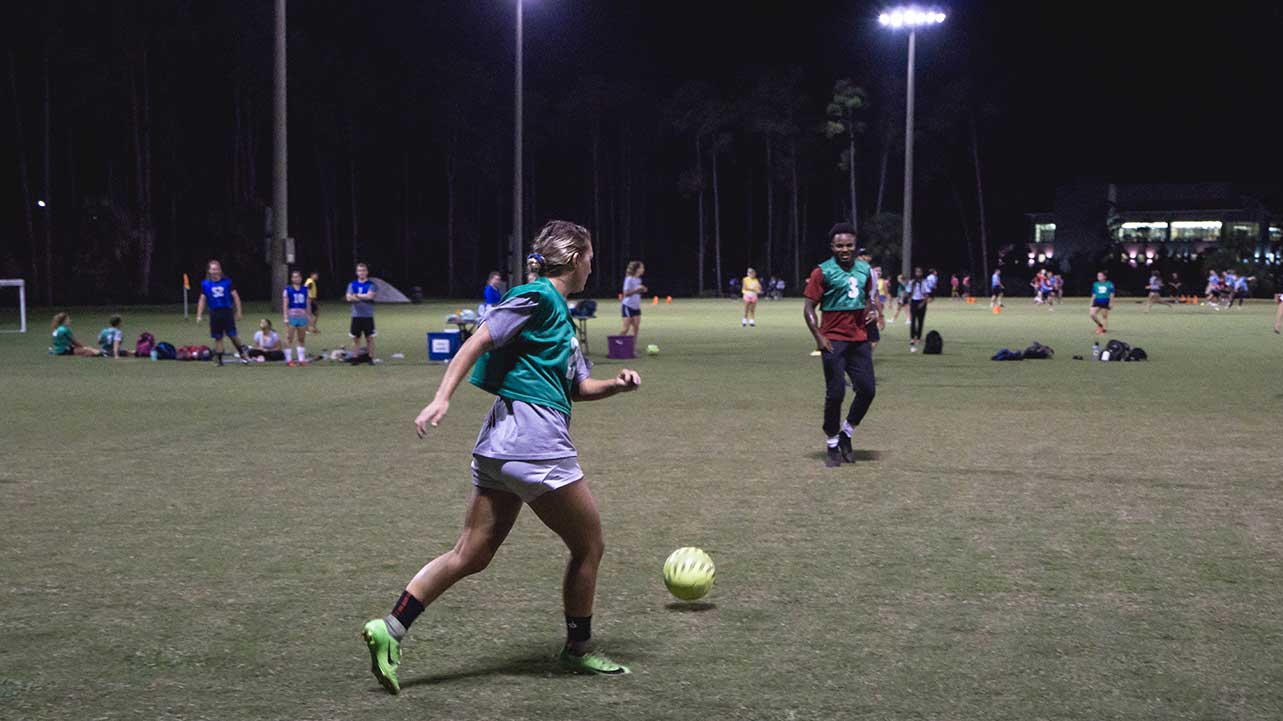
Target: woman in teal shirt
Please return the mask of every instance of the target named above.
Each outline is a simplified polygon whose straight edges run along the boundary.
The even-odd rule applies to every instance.
[[[572,401],[596,400],[637,389],[641,377],[627,368],[608,381],[589,378],[590,365],[580,351],[565,296],[583,290],[592,268],[591,236],[585,228],[565,221],[551,221],[541,229],[526,264],[536,279],[513,289],[491,310],[448,367],[432,402],[414,420],[421,439],[446,416],[452,395],[471,370],[470,383],[497,396],[477,438],[472,461],[473,486],[462,532],[454,547],[424,566],[411,580],[388,616],[369,621],[362,631],[372,658],[372,672],[389,693],[399,692],[400,642],[409,626],[426,607],[459,580],[486,567],[510,531],[524,503],[565,542],[570,552],[563,588],[567,639],[559,660],[572,670],[613,675],[630,671],[589,647],[597,570],[603,551],[601,524],[596,502],[579,466],[569,430]]]
[[[1097,279],[1092,288],[1092,301],[1089,316],[1096,325],[1096,335],[1102,335],[1107,333],[1107,325],[1109,313],[1111,309],[1115,288],[1114,284],[1107,280],[1106,272],[1102,271],[1097,273]]]

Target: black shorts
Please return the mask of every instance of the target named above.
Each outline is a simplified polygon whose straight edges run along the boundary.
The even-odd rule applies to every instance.
[[[352,317],[349,332],[350,337],[354,339],[358,338],[364,335],[367,339],[372,338],[377,336],[374,319],[373,317]]]
[[[314,317],[319,315],[319,307],[315,299],[311,299],[310,302],[310,308],[311,312]]]
[[[1111,310],[1111,305],[1109,300],[1099,300],[1093,299],[1092,303],[1092,307],[1107,310]]]
[[[210,310],[210,335],[213,340],[221,340],[225,335],[231,337],[237,337],[238,335],[235,323],[235,316],[232,308],[219,308]]]
[[[641,314],[641,309],[639,308],[634,309],[626,305],[621,305],[621,318],[639,317]]]

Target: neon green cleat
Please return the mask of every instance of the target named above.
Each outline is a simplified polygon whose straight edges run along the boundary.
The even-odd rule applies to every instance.
[[[368,647],[371,658],[371,671],[385,690],[394,695],[399,693],[399,683],[397,673],[401,655],[399,642],[391,636],[383,619],[374,619],[366,623],[361,634]]]
[[[629,668],[614,662],[603,654],[591,651],[581,655],[572,654],[568,648],[563,647],[559,657],[560,664],[573,671],[605,675],[622,675],[631,673]]]

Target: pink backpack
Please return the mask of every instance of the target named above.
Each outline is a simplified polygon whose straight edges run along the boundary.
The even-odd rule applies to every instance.
[[[155,345],[155,338],[151,333],[144,331],[140,335],[136,343],[135,350],[135,355],[139,357],[149,357]]]

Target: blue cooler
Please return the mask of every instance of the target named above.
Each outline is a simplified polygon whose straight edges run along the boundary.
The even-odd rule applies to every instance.
[[[428,362],[439,362],[448,363],[456,354],[461,346],[461,333],[457,330],[447,330],[447,331],[427,333]]]

